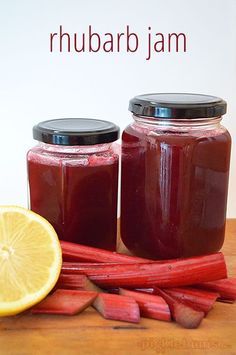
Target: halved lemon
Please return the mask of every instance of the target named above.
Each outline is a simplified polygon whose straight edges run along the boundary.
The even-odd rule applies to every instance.
[[[29,308],[43,299],[52,289],[57,281],[60,273],[62,262],[62,256],[60,244],[56,232],[49,222],[37,214],[29,210],[20,207],[12,206],[0,206],[0,316],[14,315],[23,311]]]

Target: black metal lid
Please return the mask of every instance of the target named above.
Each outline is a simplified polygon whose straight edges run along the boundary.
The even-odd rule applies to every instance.
[[[136,115],[157,118],[172,119],[190,119],[203,118],[218,117],[226,113],[227,103],[220,98],[213,96],[200,94],[182,93],[150,93],[152,94],[139,95],[130,100],[129,105],[129,110]]]
[[[119,138],[119,127],[111,122],[102,120],[95,119],[79,118],[64,118],[58,119],[49,120],[41,122],[33,127],[33,138],[39,141],[50,144],[61,145],[90,145],[107,143],[115,141]]]

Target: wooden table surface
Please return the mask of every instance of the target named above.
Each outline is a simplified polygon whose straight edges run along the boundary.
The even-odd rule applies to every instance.
[[[63,316],[27,315],[20,315],[12,317],[0,318],[0,355],[25,355],[48,354],[52,355],[89,354],[93,355],[104,354],[114,355],[173,354],[220,354],[225,355],[236,354],[236,303],[232,305],[217,302],[214,308],[203,321],[199,329],[191,330],[184,329],[175,324],[142,318],[140,324],[135,325],[123,322],[104,320],[93,308],[88,309],[78,316],[69,317]],[[230,276],[236,275],[236,219],[227,221],[226,241],[223,248]]]

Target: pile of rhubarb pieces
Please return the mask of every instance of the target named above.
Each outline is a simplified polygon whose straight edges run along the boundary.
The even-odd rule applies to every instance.
[[[162,261],[155,261],[108,251],[104,250],[61,241],[63,256],[63,264],[60,276],[53,292],[30,310],[35,314],[56,314],[71,315],[78,314],[91,305],[105,318],[136,323],[140,322],[140,316],[165,321],[174,321],[186,328],[197,328],[203,319],[213,307],[216,301],[232,303],[236,300],[236,278],[227,278],[226,264],[222,253],[216,253],[202,256],[187,258]]]

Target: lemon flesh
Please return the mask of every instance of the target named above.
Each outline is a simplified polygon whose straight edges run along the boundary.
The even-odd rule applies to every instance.
[[[7,316],[17,314],[29,308],[43,299],[52,289],[56,283],[61,270],[62,258],[61,247],[56,232],[49,222],[32,211],[20,207],[12,206],[0,206],[0,316]]]

